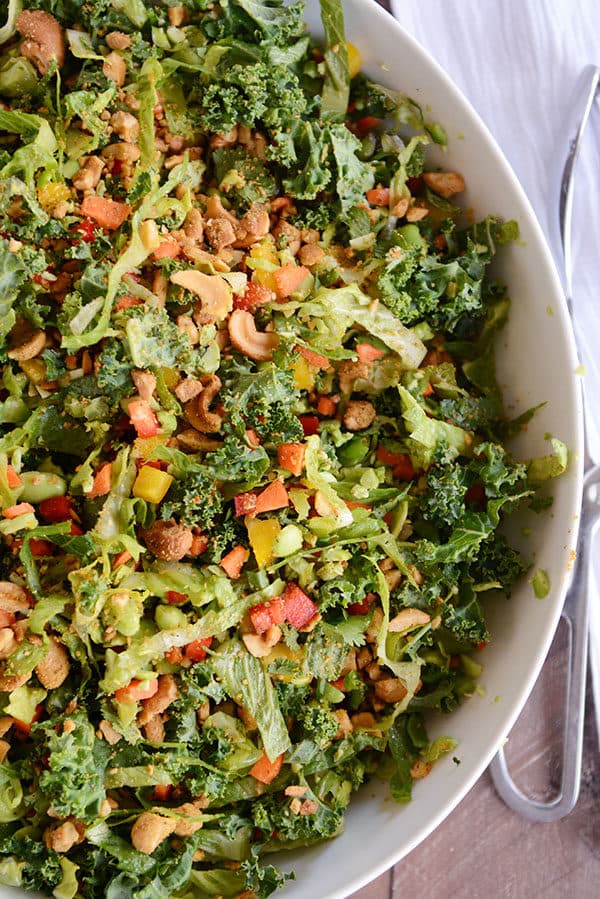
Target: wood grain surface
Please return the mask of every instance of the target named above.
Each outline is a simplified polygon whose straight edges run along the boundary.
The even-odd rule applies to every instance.
[[[354,895],[353,899],[528,899],[596,899],[600,896],[600,755],[592,708],[592,696],[588,689],[585,745],[580,798],[573,812],[561,821],[551,824],[534,824],[520,817],[506,807],[495,792],[490,775],[486,772],[463,801],[436,831],[393,869]],[[566,660],[566,638],[560,626],[547,661],[526,707],[510,736],[506,751],[513,777],[521,789],[539,798],[551,798],[555,792],[560,769],[562,705]]]

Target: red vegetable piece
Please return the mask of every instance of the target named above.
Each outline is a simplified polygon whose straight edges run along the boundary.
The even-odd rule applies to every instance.
[[[168,604],[178,605],[184,603],[188,598],[187,594],[174,591],[168,591],[166,595],[166,599]]]
[[[134,399],[129,402],[128,409],[129,418],[139,437],[144,438],[154,437],[160,433],[160,424],[153,410],[148,401],[140,399]]]
[[[257,495],[251,492],[244,493],[234,496],[234,502],[235,514],[237,517],[247,515],[251,515],[255,513],[257,501]]]
[[[206,649],[211,645],[213,637],[207,637],[192,642],[186,645],[184,651],[185,657],[193,662],[199,662],[204,660],[207,655]]]
[[[319,425],[320,421],[318,417],[314,415],[301,415],[299,418],[305,436],[311,436],[318,433]]]
[[[318,607],[301,589],[297,584],[289,583],[286,587],[282,596],[284,606],[285,620],[289,622],[295,629],[300,629],[308,624],[318,611]]]
[[[260,306],[274,300],[275,296],[274,292],[264,285],[256,282],[249,282],[243,294],[234,296],[234,308],[253,312]]]
[[[40,502],[38,508],[41,516],[48,522],[55,523],[66,521],[73,518],[72,502],[70,497],[66,496],[60,496],[47,499]]]
[[[285,619],[284,601],[282,597],[277,597],[256,605],[250,608],[249,613],[250,618],[255,631],[259,634],[265,633],[273,625],[281,624]]]

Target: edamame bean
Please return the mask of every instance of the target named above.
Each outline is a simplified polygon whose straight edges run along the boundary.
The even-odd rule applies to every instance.
[[[67,485],[65,480],[57,474],[38,471],[28,471],[19,474],[23,487],[18,499],[35,504],[51,498],[65,495],[67,490]]]

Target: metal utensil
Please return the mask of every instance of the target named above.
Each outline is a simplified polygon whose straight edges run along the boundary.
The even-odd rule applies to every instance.
[[[593,590],[591,548],[600,524],[600,443],[590,440],[589,410],[583,385],[586,415],[585,438],[585,474],[577,555],[571,585],[566,596],[562,616],[568,628],[569,642],[569,656],[566,686],[561,782],[558,794],[550,801],[537,800],[524,794],[515,784],[509,772],[504,751],[500,749],[490,767],[495,788],[506,804],[521,815],[535,822],[551,822],[566,816],[575,806],[579,794],[583,740],[590,598]],[[569,143],[561,181],[558,218],[563,251],[565,288],[569,309],[573,314],[572,263],[572,231],[574,178],[578,156],[596,98],[600,96],[600,67],[586,66],[578,82],[574,99],[572,120],[567,132]]]

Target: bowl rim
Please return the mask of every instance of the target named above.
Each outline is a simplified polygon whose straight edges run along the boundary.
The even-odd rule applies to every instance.
[[[479,131],[486,144],[494,165],[511,184],[522,203],[532,232],[549,274],[555,286],[556,301],[553,305],[554,313],[559,319],[562,336],[571,365],[569,383],[571,399],[574,407],[576,426],[575,444],[569,448],[570,459],[569,472],[572,479],[572,511],[569,542],[577,547],[583,486],[584,457],[583,428],[584,419],[582,382],[573,375],[579,363],[572,322],[569,312],[563,286],[547,239],[526,193],[513,169],[490,130],[474,107],[452,78],[425,47],[377,0],[352,0],[369,7],[369,15],[373,20],[373,32],[379,26],[396,31],[417,57],[443,82],[454,103],[467,113],[473,128]],[[319,899],[343,899],[371,882],[384,873],[419,845],[442,823],[464,798],[484,772],[518,719],[544,664],[560,619],[564,602],[572,576],[571,571],[556,590],[556,596],[543,633],[538,635],[538,650],[537,657],[518,693],[517,698],[505,715],[501,737],[472,767],[470,772],[452,798],[442,806],[438,812],[416,829],[411,838],[396,850],[386,854],[346,884],[323,894]],[[342,1],[347,12],[346,0]]]

